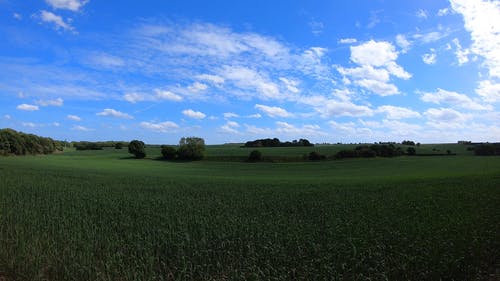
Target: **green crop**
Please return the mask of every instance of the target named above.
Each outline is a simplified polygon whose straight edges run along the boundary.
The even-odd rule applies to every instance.
[[[386,159],[360,159],[322,162],[256,163],[204,161],[194,162],[172,162],[149,159],[131,159],[126,151],[106,149],[102,151],[78,151],[56,155],[0,158],[0,279],[15,280],[486,280],[498,278],[499,229],[500,215],[500,158],[465,156],[404,157]],[[159,154],[159,149],[148,148],[147,155],[153,157],[152,152]]]

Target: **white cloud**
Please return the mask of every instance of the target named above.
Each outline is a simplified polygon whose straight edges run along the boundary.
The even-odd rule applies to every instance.
[[[351,54],[351,60],[356,63],[360,65],[367,65],[379,67],[384,66],[391,62],[396,60],[399,54],[396,52],[394,47],[391,43],[383,41],[378,42],[373,40],[369,41],[357,46],[350,46]]]
[[[75,12],[79,10],[86,4],[87,4],[89,0],[45,0],[45,2],[55,9],[65,9],[70,10]]]
[[[271,99],[279,98],[280,94],[279,89],[277,85],[254,70],[245,67],[235,66],[225,66],[221,74],[225,80],[228,80],[232,82],[239,88],[256,91],[262,96],[259,97],[266,99],[273,98]]]
[[[40,13],[40,19],[45,22],[53,24],[57,30],[61,29],[69,31],[73,31],[74,29],[75,28],[68,23],[64,21],[62,17],[53,13],[48,11],[42,10]]]
[[[491,110],[494,108],[489,105],[482,105],[472,99],[466,95],[451,91],[448,91],[438,88],[435,93],[423,93],[421,97],[421,101],[428,102],[438,104],[447,104],[452,105],[466,109],[475,110]]]
[[[325,134],[321,131],[319,126],[314,124],[309,124],[298,127],[292,124],[285,122],[280,121],[276,122],[276,132],[279,134],[289,135],[296,136],[314,136],[323,135]]]
[[[237,122],[231,121],[227,121],[226,124],[223,125],[219,128],[221,132],[226,133],[238,134],[239,133],[237,129],[235,129],[240,127],[240,126]]]
[[[80,117],[76,115],[67,115],[67,119],[75,121],[80,121],[82,120],[81,117]]]
[[[31,122],[22,122],[21,125],[25,127],[29,127],[32,128],[36,127],[36,124],[35,124]]]
[[[194,82],[193,84],[187,87],[188,91],[192,93],[198,93],[203,91],[207,89],[208,87],[207,85],[199,82]]]
[[[300,92],[300,91],[297,87],[299,84],[299,82],[295,80],[289,79],[284,77],[280,77],[279,79],[285,86],[287,90],[295,94]]]
[[[449,108],[441,108],[437,109],[435,108],[431,108],[424,112],[424,114],[428,120],[427,124],[433,127],[444,129],[445,128],[459,128],[465,126],[465,122],[471,118],[470,114],[465,114]]]
[[[103,111],[96,114],[98,116],[103,116],[119,118],[124,119],[133,119],[133,116],[129,115],[129,114],[118,111],[114,109],[104,109]]]
[[[179,126],[175,123],[170,121],[166,121],[164,122],[157,123],[147,122],[141,122],[140,125],[142,128],[157,132],[163,132],[161,133],[176,131],[174,130],[179,128]]]
[[[5,114],[7,115],[4,115],[4,119],[9,120],[11,119],[11,116],[9,114]]]
[[[427,54],[422,55],[422,59],[425,64],[435,64],[437,60],[437,57],[436,52],[434,48],[431,48],[430,51],[430,53],[425,53]]]
[[[198,111],[195,111],[191,109],[187,109],[182,111],[182,114],[188,117],[195,119],[202,119],[206,117],[206,114],[203,113]]]
[[[462,47],[458,39],[459,38],[454,38],[452,41],[456,48],[455,54],[457,58],[459,66],[460,65],[461,65],[468,62],[469,60],[468,55],[470,54],[470,50],[468,49],[462,49]]]
[[[357,42],[357,39],[353,38],[343,38],[339,40],[338,43],[341,44],[352,44]]]
[[[72,127],[71,130],[80,131],[86,132],[91,131],[93,131],[93,129],[89,128],[79,125],[76,125]]]
[[[439,9],[437,13],[437,16],[445,16],[449,14],[450,14],[450,9],[448,8],[441,8],[443,9]]]
[[[135,103],[140,101],[144,101],[146,99],[145,96],[145,95],[137,93],[128,93],[123,96],[123,97],[125,100],[131,103]]]
[[[53,100],[37,100],[36,103],[41,106],[62,106],[64,104],[64,100],[61,98],[57,98]]]
[[[342,100],[340,101],[332,99],[328,99],[322,96],[310,96],[308,97],[304,97],[300,99],[300,102],[311,106],[324,117],[338,117],[345,116],[352,117],[369,116],[373,115],[373,112],[368,106],[355,104],[350,101],[346,100]]]
[[[355,81],[355,83],[381,96],[387,96],[399,94],[399,90],[398,89],[395,85],[376,80],[366,79],[361,79],[363,80],[359,80]]]
[[[407,108],[389,105],[384,105],[377,108],[377,112],[383,113],[386,114],[386,118],[389,119],[397,119],[414,118],[418,118],[422,116],[417,112]]]
[[[284,109],[280,107],[269,106],[257,104],[255,106],[256,109],[260,110],[264,113],[271,117],[290,117],[294,115],[290,113]]]
[[[428,13],[427,11],[423,9],[419,9],[416,13],[416,17],[425,19],[428,18]]]
[[[16,107],[18,110],[31,111],[35,111],[39,110],[39,107],[37,105],[21,104]]]
[[[196,76],[197,79],[206,81],[210,82],[214,84],[222,84],[225,82],[224,78],[221,77],[216,75],[205,74],[201,74]]]
[[[257,113],[256,114],[252,114],[247,116],[249,118],[261,118],[262,117],[261,114]]]
[[[17,13],[13,13],[13,17],[17,20],[22,20],[22,18],[23,18],[21,14]]]
[[[469,50],[473,53],[483,57],[485,65],[489,71],[489,75],[492,77],[500,78],[500,26],[498,23],[498,19],[500,19],[500,1],[464,0],[450,0],[452,9],[463,16],[465,29],[470,32],[472,43]]]
[[[500,83],[493,82],[488,80],[484,80],[479,82],[479,85],[477,89],[476,88],[476,93],[480,96],[487,102],[500,102]]]
[[[178,101],[182,101],[183,99],[182,97],[169,91],[162,90],[158,89],[155,89],[156,97],[158,99],[163,100]]]
[[[407,79],[411,78],[411,74],[406,71],[394,61],[398,58],[398,53],[392,44],[384,41],[378,42],[371,40],[357,46],[351,46],[351,61],[361,65],[360,67],[350,68],[336,67],[340,73],[353,79],[355,84],[381,96],[385,96],[399,94],[399,91],[395,85],[389,83],[391,75],[403,79]],[[348,79],[349,84],[352,82]]]
[[[411,44],[410,40],[409,42],[405,35],[401,34],[398,34],[396,37],[396,44],[402,49],[402,53],[406,53],[409,49],[411,45]]]
[[[61,124],[57,122],[53,122],[52,125],[52,126],[57,127],[61,126],[59,125]]]
[[[223,114],[224,118],[235,118],[239,117],[239,115],[235,113],[229,112],[227,112]]]
[[[418,33],[413,35],[413,38],[425,44],[426,44],[438,41],[447,36],[448,36],[448,32],[432,31],[431,32],[425,33]]]

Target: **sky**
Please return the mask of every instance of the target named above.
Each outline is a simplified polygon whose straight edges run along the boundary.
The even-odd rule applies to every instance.
[[[242,142],[259,138],[278,137],[283,141],[304,138],[316,143],[349,143],[411,140],[424,143],[455,142],[461,140],[500,142],[500,1],[474,0],[437,0],[403,1],[399,0],[307,1],[296,0],[208,1],[175,0],[165,1],[31,0],[24,1],[0,0],[0,127],[69,141],[126,140],[139,139],[152,144],[175,144],[183,136],[203,137],[208,144]]]

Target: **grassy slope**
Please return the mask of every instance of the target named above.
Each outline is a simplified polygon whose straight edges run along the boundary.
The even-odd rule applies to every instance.
[[[208,162],[174,163],[161,161],[128,159],[125,151],[106,150],[93,152],[75,152],[49,156],[0,158],[0,273],[21,280],[117,280],[206,279],[313,279],[335,278],[349,280],[364,280],[368,275],[374,280],[400,280],[445,279],[466,280],[483,279],[494,270],[499,245],[498,232],[500,192],[500,159],[496,157],[425,157],[334,161],[315,163],[240,163]]]

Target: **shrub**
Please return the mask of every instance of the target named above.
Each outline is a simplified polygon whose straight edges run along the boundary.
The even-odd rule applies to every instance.
[[[414,147],[408,147],[406,151],[407,155],[413,156],[416,155],[416,151]]]
[[[204,158],[205,146],[204,140],[202,138],[194,137],[182,137],[179,143],[179,148],[177,152],[178,159],[183,160],[200,160]]]
[[[248,157],[248,161],[251,162],[257,162],[262,160],[262,153],[258,150],[254,150],[252,151],[251,151]]]
[[[134,140],[130,142],[128,146],[128,152],[132,154],[134,154],[135,158],[140,159],[145,157],[146,155],[144,142],[138,140]]]
[[[165,145],[161,147],[161,152],[163,156],[164,159],[169,160],[173,160],[175,159],[177,155],[177,150],[173,147],[171,146],[167,146]]]
[[[325,160],[326,158],[326,156],[324,155],[319,154],[321,153],[316,152],[312,151],[314,152],[310,152],[308,156],[308,159],[314,161]]]

